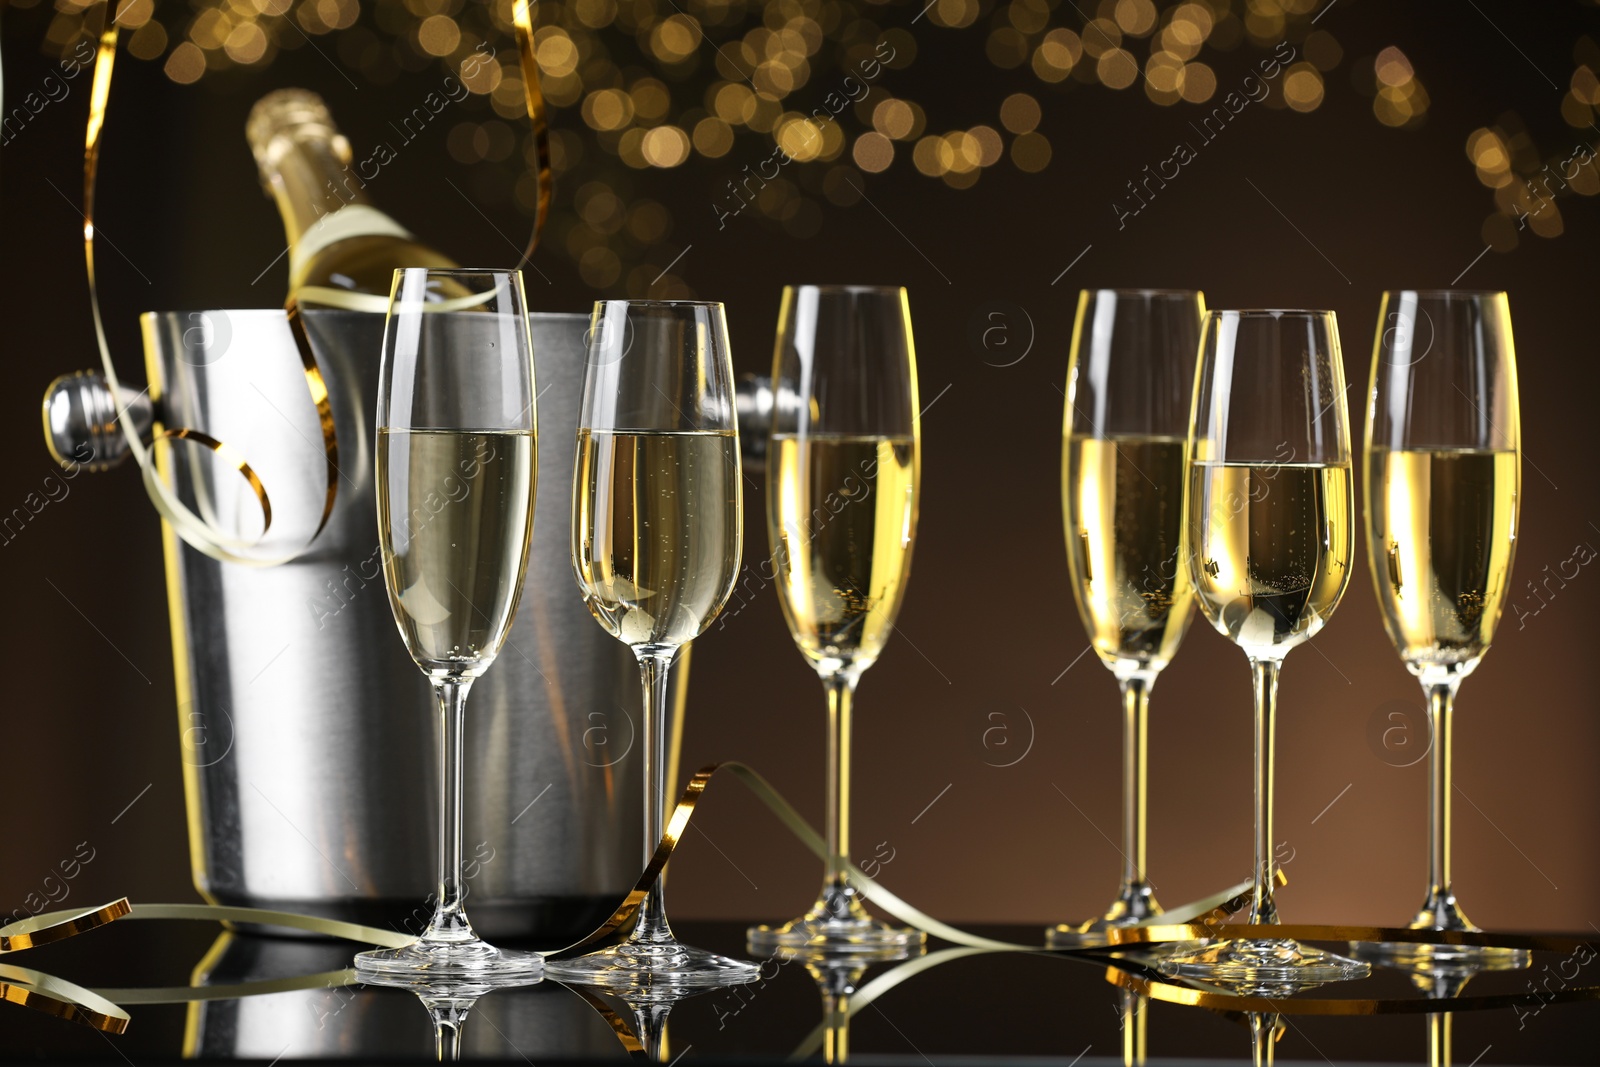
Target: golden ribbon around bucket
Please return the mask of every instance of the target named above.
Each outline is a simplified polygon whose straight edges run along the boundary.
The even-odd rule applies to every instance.
[[[149,498],[159,514],[187,544],[215,559],[250,566],[273,566],[297,558],[324,530],[338,496],[338,443],[329,391],[303,323],[301,308],[312,304],[351,310],[384,312],[388,298],[308,285],[291,293],[285,307],[310,398],[318,415],[325,461],[325,495],[318,525],[305,542],[286,552],[268,553],[253,551],[271,528],[272,510],[268,489],[240,451],[195,428],[158,426],[152,442],[181,442],[206,448],[244,478],[262,513],[262,531],[253,541],[229,536],[187,506],[164,480],[151,453],[120,409],[117,421],[142,477]],[[105,125],[119,34],[114,0],[106,0],[95,62],[85,140],[83,235],[90,308],[104,375],[113,397],[121,397],[120,383],[104,329],[95,260],[95,195],[102,133]],[[537,172],[538,200],[532,234],[517,266],[525,264],[534,252],[549,209],[551,186],[546,113],[535,54],[531,13],[528,0],[514,0],[513,18],[529,122],[539,161]]]

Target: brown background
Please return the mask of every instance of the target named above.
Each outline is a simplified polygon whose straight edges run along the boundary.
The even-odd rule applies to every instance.
[[[1198,112],[1088,85],[1057,95],[1025,71],[999,72],[982,59],[981,36],[927,28],[916,66],[889,76],[926,106],[935,131],[991,121],[1008,92],[1036,92],[1056,156],[1037,176],[1001,164],[959,193],[913,172],[906,158],[865,186],[873,206],[828,207],[819,235],[799,241],[746,216],[718,232],[709,203],[751,148],[636,180],[678,216],[672,242],[693,247],[676,270],[701,297],[726,300],[740,369],[764,370],[784,281],[900,283],[910,287],[925,404],[923,511],[914,574],[896,638],[861,686],[855,800],[857,857],[894,850],[883,881],[924,909],[952,921],[1083,919],[1109,902],[1118,871],[1118,710],[1113,679],[1088,655],[1067,582],[1058,508],[1061,394],[1075,293],[1082,285],[1203,287],[1212,306],[1330,306],[1339,313],[1356,428],[1381,289],[1450,285],[1484,248],[1479,226],[1493,207],[1463,151],[1469,132],[1516,108],[1546,156],[1578,142],[1558,114],[1577,37],[1600,24],[1592,4],[1379,4],[1344,0],[1322,22],[1346,48],[1322,108],[1307,116],[1252,105],[1122,232],[1109,205],[1143,166],[1165,158]],[[18,905],[83,840],[97,851],[71,898],[183,899],[189,888],[158,526],[131,470],[80,478],[0,551],[7,606],[0,639],[9,650],[0,911]],[[1600,573],[1588,567],[1522,628],[1508,614],[1493,653],[1464,689],[1458,719],[1457,884],[1471,916],[1485,927],[1585,929],[1600,919],[1600,787],[1595,654]],[[103,231],[138,267],[104,247],[109,323],[125,369],[138,367],[134,314],[147,308],[271,306],[282,293],[282,266],[250,285],[282,243],[240,134],[248,103],[267,88],[301,81],[325,91],[357,143],[407,87],[348,91],[326,69],[285,60],[264,76],[172,87],[151,64],[125,63],[107,153]],[[1277,829],[1291,882],[1280,902],[1290,920],[1393,923],[1408,919],[1424,891],[1425,765],[1393,768],[1370,738],[1391,710],[1422,703],[1382,631],[1363,560],[1333,624],[1287,663],[1281,695]],[[1516,589],[1600,535],[1594,472],[1597,203],[1564,198],[1565,234],[1482,257],[1459,284],[1510,290],[1519,346],[1526,462]],[[53,471],[39,439],[37,399],[49,377],[94,363],[74,211],[86,86],[81,80],[0,152],[4,349],[10,366],[0,512],[18,504]],[[1249,692],[1243,655],[1199,621],[1154,693],[1150,867],[1162,901],[1173,905],[1246,876],[1249,862]],[[821,817],[822,691],[789,642],[771,589],[699,643],[683,762],[745,758],[817,819]],[[732,789],[709,800],[674,869],[674,914],[784,919],[810,901],[819,871],[760,807]],[[441,173],[469,172],[439,152],[401,157],[379,200],[429,241],[466,262],[503,261],[505,242],[438,183]],[[1387,129],[1350,84],[1351,65],[1392,43],[1407,50],[1434,103],[1420,129]],[[37,48],[49,11],[8,11],[4,31],[8,104],[49,70]],[[568,258],[551,252],[531,296],[541,310],[583,310],[593,298]],[[968,336],[993,301],[1005,301],[1017,345],[1035,332],[1026,358],[1007,368]],[[1260,54],[1247,48],[1218,60],[1219,86],[1234,86]],[[759,498],[751,496],[746,557],[764,550]],[[525,222],[501,206],[498,225],[519,232]]]

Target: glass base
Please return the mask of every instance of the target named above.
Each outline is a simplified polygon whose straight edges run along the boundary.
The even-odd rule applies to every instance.
[[[759,977],[760,967],[752,962],[733,959],[669,940],[655,943],[626,942],[573,959],[549,961],[546,976],[566,983],[597,986],[618,992],[654,990],[683,991],[746,983]]]
[[[752,952],[763,954],[786,954],[798,956],[871,960],[893,960],[921,951],[926,946],[926,933],[912,928],[894,926],[863,913],[843,918],[805,916],[778,927],[759,925],[747,929],[748,944]]]
[[[1440,945],[1401,942],[1351,943],[1352,955],[1386,967],[1447,975],[1453,975],[1477,971],[1522,969],[1530,965],[1532,958],[1529,951],[1497,947]],[[1451,891],[1447,889],[1433,889],[1408,928],[1417,931],[1435,931],[1482,932],[1464,914]]]
[[[1531,965],[1532,957],[1530,951],[1498,947],[1423,944],[1405,942],[1351,942],[1350,951],[1356,958],[1388,968],[1444,974],[1467,973],[1523,969]]]
[[[857,890],[851,885],[829,881],[807,914],[781,926],[759,925],[746,930],[750,950],[760,954],[839,959],[890,960],[924,950],[927,936],[921,930],[891,925],[871,915],[862,904]]]
[[[476,938],[467,940],[442,942],[419,941],[398,948],[369,950],[356,955],[354,965],[359,980],[376,979],[370,984],[430,986],[440,981],[462,980],[496,987],[529,984],[541,981],[545,971],[544,958],[540,953],[499,949]]]
[[[1045,929],[1046,947],[1053,948],[1100,947],[1108,944],[1107,930],[1137,925],[1162,914],[1163,910],[1154,897],[1150,885],[1124,885],[1118,898],[1102,917],[1080,924],[1061,924]]]
[[[1262,991],[1270,987],[1285,992],[1329,982],[1365,978],[1371,974],[1370,964],[1283,939],[1263,940],[1241,940],[1215,941],[1188,953],[1172,955],[1160,960],[1156,967],[1165,975],[1197,978],[1246,990]]]

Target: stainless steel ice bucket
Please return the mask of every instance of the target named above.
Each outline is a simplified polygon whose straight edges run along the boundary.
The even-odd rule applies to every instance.
[[[332,400],[338,445],[338,497],[326,527],[292,563],[260,568],[221,563],[190,547],[163,525],[193,877],[200,892],[216,903],[269,907],[421,929],[436,881],[437,717],[427,684],[400,642],[383,587],[376,526],[372,441],[383,315],[311,309],[305,322]],[[541,466],[534,538],[523,597],[506,647],[471,695],[468,717],[465,871],[474,923],[487,935],[559,938],[590,929],[628,889],[641,866],[638,678],[631,653],[588,618],[569,564],[570,496],[587,318],[580,315],[533,315]],[[310,535],[322,510],[325,462],[320,427],[283,311],[149,313],[142,317],[154,427],[192,426],[226,442],[249,462],[271,499],[270,546],[290,547]],[[260,506],[248,483],[207,449],[176,443],[161,447],[163,475],[195,509],[225,530],[260,532]]]

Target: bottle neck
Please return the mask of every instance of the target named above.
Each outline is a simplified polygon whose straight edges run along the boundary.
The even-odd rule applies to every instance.
[[[307,231],[320,220],[349,205],[371,206],[362,181],[342,160],[330,140],[319,138],[298,139],[280,152],[270,164],[262,164],[262,175],[273,195],[283,220],[286,236],[291,246],[299,243]]]

